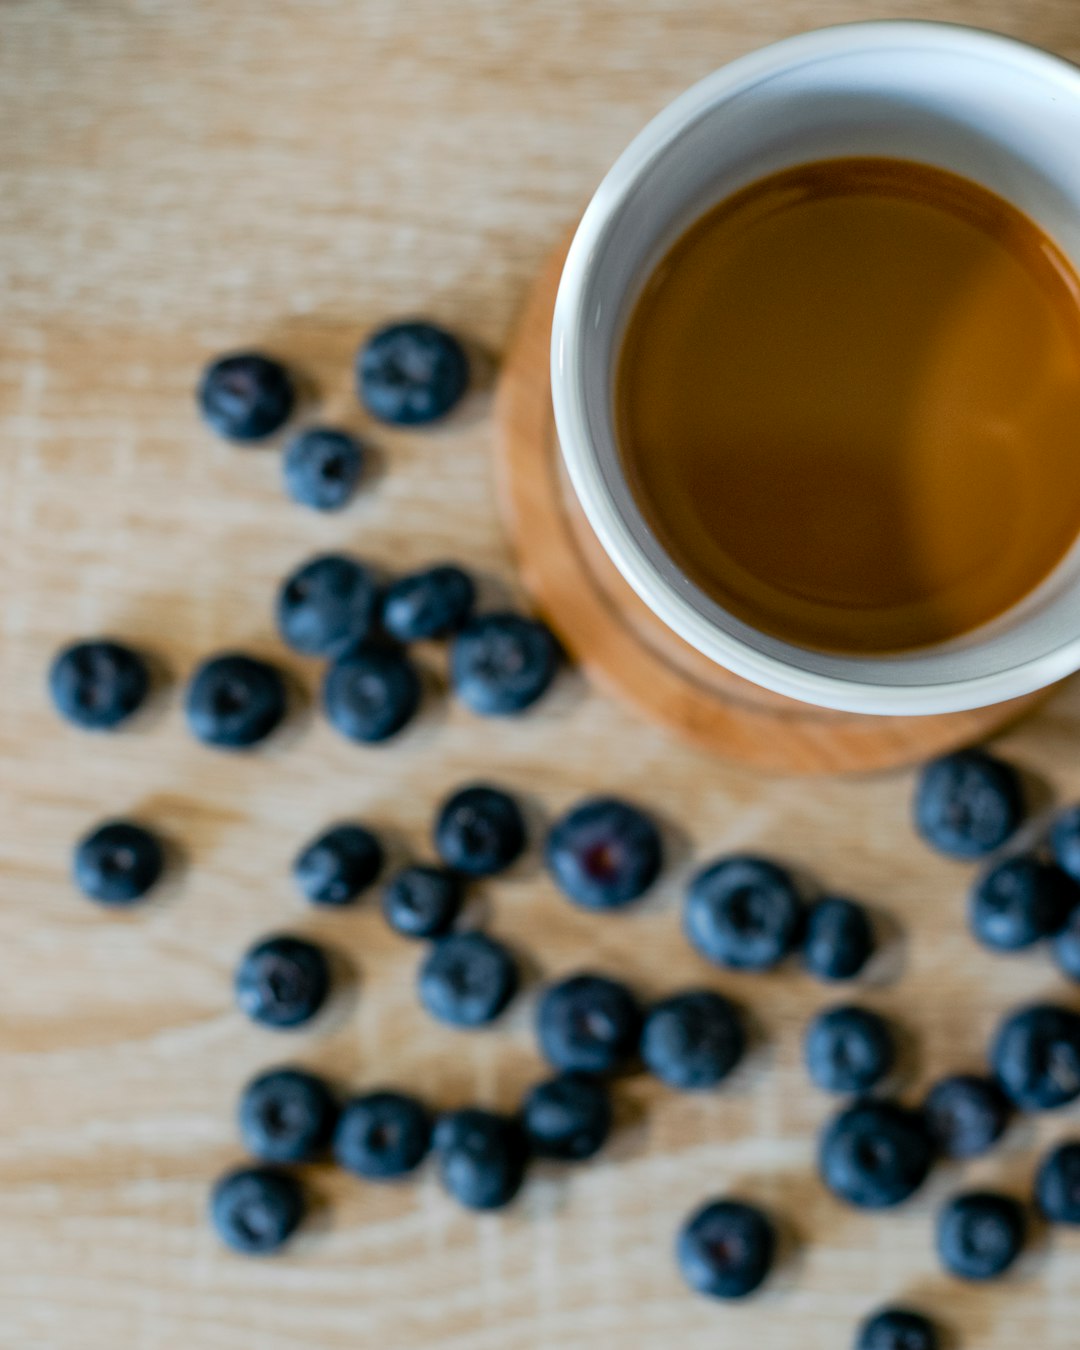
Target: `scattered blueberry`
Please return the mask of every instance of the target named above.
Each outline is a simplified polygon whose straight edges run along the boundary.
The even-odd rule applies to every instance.
[[[342,554],[322,554],[310,559],[292,572],[282,583],[276,602],[276,621],[280,634],[288,646],[305,655],[334,658],[346,655],[373,635],[378,620],[380,592],[375,573],[367,564]]]
[[[237,1169],[224,1175],[213,1188],[210,1205],[211,1218],[218,1235],[227,1246],[243,1254],[262,1255],[278,1250],[292,1235],[303,1219],[305,1208],[304,1195],[299,1183],[289,1175],[269,1167],[256,1166]]]
[[[790,872],[769,861],[751,856],[735,856],[715,862],[698,873],[689,884],[684,915],[684,927],[691,944],[710,961],[730,968],[761,971],[775,966],[797,946],[803,934],[805,912],[803,903]]]
[[[383,867],[384,853],[380,842],[371,831],[358,824],[342,823],[329,828],[306,845],[296,857],[292,866],[293,879],[301,892],[312,904],[335,907],[349,904],[374,883]]]
[[[972,934],[985,946],[998,951],[1013,951],[1025,948],[1060,931],[1080,895],[1080,889],[1058,868],[1026,856],[1016,856],[1001,862],[979,880],[971,893],[969,919]]]
[[[812,1082],[823,1091],[844,1094],[859,1095],[879,1084],[893,1068],[896,1056],[895,1038],[889,1024],[878,1014],[866,1008],[847,1005],[828,1009],[818,1014],[810,1023],[804,1040],[804,1059]]]
[[[554,679],[559,663],[559,649],[549,629],[539,621],[510,613],[495,613],[472,618],[453,640],[450,658],[450,678],[455,693],[474,713],[487,716],[510,716],[524,711],[544,694]]]
[[[1054,959],[1060,971],[1073,981],[1080,982],[1080,905],[1076,905],[1070,912],[1063,927],[1052,940],[1051,948]]]
[[[115,820],[97,826],[77,843],[73,859],[73,874],[76,885],[88,897],[105,905],[126,906],[140,900],[158,881],[164,868],[164,854],[160,842],[150,831],[132,822]]]
[[[924,768],[917,785],[914,802],[915,827],[927,843],[944,854],[961,859],[979,858],[994,851],[1007,841],[1021,823],[1024,813],[1022,782],[1014,768],[981,750],[969,749],[933,761]]]
[[[561,1073],[534,1086],[524,1101],[521,1114],[523,1127],[533,1153],[539,1156],[568,1161],[581,1161],[591,1157],[604,1146],[612,1126],[612,1109],[609,1091],[599,1079],[579,1073]]]
[[[429,322],[409,321],[384,326],[366,339],[357,356],[356,373],[359,397],[367,411],[378,420],[395,425],[421,425],[437,420],[448,414],[464,395],[469,381],[469,362],[462,343],[447,330]]]
[[[447,866],[460,873],[471,876],[490,876],[506,870],[520,855],[526,844],[526,830],[524,818],[515,800],[503,790],[484,784],[475,784],[456,791],[441,806],[434,827],[434,844],[439,855]]]
[[[475,587],[471,577],[459,567],[451,564],[441,564],[403,576],[388,588],[383,601],[382,614],[383,626],[392,637],[403,643],[447,637],[461,629],[470,618],[475,601]]]
[[[143,658],[128,646],[112,640],[98,639],[79,641],[61,650],[51,665],[48,678],[49,691],[57,711],[68,721],[87,730],[109,730],[115,728],[139,709],[149,691],[150,681],[148,668]]]
[[[364,448],[354,437],[343,431],[328,427],[310,427],[299,434],[288,446],[283,457],[283,473],[286,490],[290,498],[297,503],[324,512],[341,510],[352,497],[363,471]]]
[[[726,1200],[710,1202],[686,1220],[678,1236],[676,1251],[679,1268],[688,1286],[696,1292],[715,1298],[734,1299],[749,1295],[761,1285],[770,1271],[776,1250],[776,1235],[772,1222],[760,1209],[740,1202]]]
[[[839,1198],[856,1207],[874,1209],[895,1206],[910,1197],[925,1180],[933,1160],[933,1145],[924,1123],[918,1114],[886,1101],[864,1101],[848,1106],[829,1122],[822,1134],[819,1146],[819,1172],[826,1186]]]
[[[309,1021],[319,1010],[325,1001],[330,988],[330,971],[326,955],[310,941],[290,935],[276,935],[259,942],[248,950],[237,969],[235,977],[235,992],[238,1005],[253,1021],[272,1028],[292,1028]]]
[[[408,1174],[417,1168],[429,1151],[433,1123],[427,1108],[414,1097],[394,1091],[376,1091],[352,1099],[343,1107],[334,1136],[334,1153],[337,1161],[345,1169],[364,1178],[378,1180],[395,1178]]]
[[[517,990],[519,978],[516,962],[505,946],[479,931],[469,931],[447,935],[437,940],[419,970],[419,992],[421,1003],[432,1016],[443,1022],[460,1027],[476,1027],[493,1021],[505,1008]]]
[[[854,978],[863,969],[874,950],[873,928],[866,910],[860,905],[846,898],[827,896],[813,904],[807,917],[802,952],[804,966],[810,974],[823,981],[840,981]]]
[[[1003,1134],[1012,1113],[1011,1105],[998,1084],[992,1079],[971,1075],[956,1075],[941,1080],[932,1087],[923,1104],[923,1115],[931,1135],[940,1152],[951,1158],[971,1158],[987,1152]]]
[[[1057,818],[1050,832],[1050,847],[1054,860],[1061,869],[1075,881],[1080,882],[1080,805],[1075,805],[1062,812]]]
[[[743,1055],[747,1039],[742,1020],[735,1005],[719,994],[709,990],[695,990],[675,995],[653,1006],[646,1016],[641,1039],[641,1056],[648,1070],[663,1082],[678,1090],[695,1090],[711,1088],[727,1077]]]
[[[1022,1206],[1013,1198],[997,1193],[976,1191],[955,1196],[943,1206],[938,1215],[936,1227],[936,1247],[941,1262],[946,1271],[961,1279],[972,1281],[990,1280],[1004,1273],[1017,1258],[1024,1244],[1026,1224]]]
[[[226,355],[214,361],[205,369],[198,388],[197,399],[202,415],[211,428],[224,438],[240,442],[256,441],[272,435],[288,420],[295,403],[295,390],[288,372],[280,362],[256,351]]]
[[[591,798],[573,807],[554,824],[545,843],[545,862],[557,885],[572,901],[586,909],[600,910],[619,908],[641,897],[657,879],[662,865],[663,852],[660,834],[652,820],[635,806],[616,798]]]
[[[501,1208],[513,1199],[523,1182],[527,1157],[527,1145],[521,1128],[515,1120],[484,1110],[469,1108],[442,1115],[435,1126],[434,1143],[440,1177],[447,1192],[461,1204],[473,1210],[489,1210]]]
[[[375,646],[362,648],[336,660],[327,670],[323,685],[323,704],[328,720],[340,734],[353,741],[372,744],[385,741],[400,732],[418,711],[422,695],[421,681],[414,666],[403,653]]]
[[[1080,1142],[1066,1141],[1050,1151],[1040,1164],[1035,1183],[1035,1199],[1040,1212],[1049,1222],[1068,1225],[1080,1225]]]
[[[859,1329],[855,1350],[940,1350],[940,1338],[932,1323],[921,1314],[910,1309],[890,1307],[882,1310],[870,1317]]]
[[[210,746],[227,749],[247,748],[265,739],[284,719],[287,704],[285,684],[279,671],[268,663],[242,654],[226,653],[208,659],[197,668],[189,684],[186,696],[186,715],[190,729],[197,739]]]
[[[427,939],[440,937],[447,933],[459,915],[463,901],[463,887],[459,877],[447,869],[421,865],[411,865],[398,872],[390,881],[383,892],[382,909],[389,926],[404,937]]]
[[[1019,1109],[1035,1111],[1059,1108],[1080,1096],[1080,1015],[1066,1008],[1051,1004],[1038,1004],[1023,1008],[1007,1016],[999,1026],[991,1048],[991,1066],[1007,1095]]]
[[[614,1072],[627,1066],[637,1054],[643,1016],[638,1002],[624,985],[608,978],[592,974],[581,974],[552,985],[543,994],[537,1009],[537,1033],[541,1051],[552,1067],[560,1070],[599,1074]]]
[[[337,1114],[337,1106],[332,1092],[323,1080],[309,1072],[294,1068],[279,1068],[262,1073],[248,1084],[241,1097],[239,1108],[239,1128],[244,1145],[252,1155],[264,1161],[278,1163],[310,1161],[318,1157],[330,1141]]]

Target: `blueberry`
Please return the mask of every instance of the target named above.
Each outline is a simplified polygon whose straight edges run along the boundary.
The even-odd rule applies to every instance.
[[[524,711],[544,694],[554,679],[559,663],[559,649],[549,629],[539,621],[510,613],[495,613],[472,618],[453,640],[450,656],[450,676],[453,689],[462,702],[475,713],[487,716],[510,716]]]
[[[138,901],[149,892],[159,879],[164,868],[164,853],[160,842],[150,831],[132,822],[116,820],[98,825],[76,844],[73,859],[73,874],[76,885],[88,897],[105,905],[126,906]]]
[[[442,1115],[435,1126],[434,1142],[440,1178],[447,1192],[463,1206],[476,1210],[491,1210],[503,1207],[515,1197],[524,1178],[528,1148],[518,1121],[485,1110],[468,1108]]]
[[[526,841],[525,821],[515,800],[503,790],[489,785],[475,784],[456,791],[441,806],[434,826],[434,843],[437,852],[447,866],[462,874],[479,877],[494,875],[507,869],[522,854]]]
[[[368,565],[354,558],[339,554],[324,554],[313,557],[293,571],[281,585],[276,602],[276,621],[280,634],[288,646],[303,654],[328,658],[344,656],[374,634],[378,618],[380,593],[375,573]]]
[[[855,1350],[940,1350],[940,1338],[932,1323],[921,1314],[910,1309],[890,1307],[882,1310],[870,1317],[859,1329]]]
[[[537,1009],[537,1033],[541,1051],[552,1067],[561,1070],[600,1074],[618,1071],[628,1065],[637,1053],[642,1021],[641,1009],[633,994],[623,985],[604,976],[581,973],[550,986],[543,995]]]
[[[280,1248],[293,1234],[303,1219],[305,1208],[304,1194],[296,1179],[273,1168],[258,1166],[237,1169],[220,1178],[213,1188],[210,1205],[211,1219],[220,1239],[233,1250],[246,1254],[267,1254]]]
[[[288,372],[282,363],[255,351],[226,355],[216,360],[205,369],[198,388],[197,399],[203,417],[213,430],[223,437],[238,442],[256,441],[271,435],[286,422],[294,407],[295,390]]]
[[[451,564],[441,564],[404,576],[388,588],[384,598],[382,612],[383,626],[392,637],[403,643],[446,637],[460,630],[470,618],[475,600],[475,586],[470,576],[459,567]]]
[[[287,494],[295,503],[323,512],[338,511],[345,507],[353,495],[363,472],[364,448],[360,442],[344,431],[328,427],[309,427],[302,432],[288,445],[283,458],[283,475]]]
[[[1004,1273],[1018,1257],[1024,1243],[1026,1224],[1023,1209],[1015,1199],[998,1193],[974,1191],[955,1196],[939,1210],[936,1225],[936,1246],[939,1258],[945,1270],[958,1278],[971,1281],[990,1280]]]
[[[254,1021],[271,1028],[292,1028],[307,1022],[320,1010],[329,992],[330,972],[326,955],[310,941],[290,935],[275,935],[256,944],[244,955],[235,975],[235,991],[238,1007]]]
[[[1044,1158],[1038,1170],[1035,1185],[1035,1200],[1040,1211],[1049,1222],[1068,1225],[1080,1225],[1080,1143],[1066,1141],[1050,1151]]]
[[[397,1178],[414,1171],[428,1154],[433,1124],[427,1108],[416,1098],[399,1092],[383,1090],[369,1093],[350,1100],[343,1108],[334,1136],[334,1153],[339,1166],[359,1176],[374,1180]]]
[[[1054,959],[1060,971],[1073,981],[1080,982],[1080,905],[1076,905],[1070,912],[1062,929],[1053,939],[1051,948]]]
[[[615,798],[592,798],[580,803],[563,815],[550,830],[545,847],[545,860],[552,877],[565,895],[584,908],[598,910],[619,908],[641,897],[658,878],[664,854],[660,834],[652,820],[633,805]]]
[[[773,1263],[776,1247],[776,1232],[770,1219],[758,1208],[735,1201],[726,1200],[707,1203],[685,1222],[678,1236],[676,1250],[679,1269],[688,1286],[696,1292],[715,1298],[734,1299],[747,1296],[759,1287],[767,1276]]]
[[[186,716],[193,735],[207,745],[227,749],[248,748],[269,736],[285,717],[287,699],[284,681],[279,671],[268,663],[242,654],[224,653],[208,659],[197,668],[189,684],[186,696]]]
[[[819,900],[810,909],[806,922],[802,954],[804,966],[810,974],[823,981],[839,981],[853,978],[863,969],[875,949],[872,924],[865,909],[853,901],[830,895]]]
[[[112,640],[98,639],[79,641],[61,650],[52,663],[48,677],[49,690],[56,709],[65,719],[82,728],[90,730],[111,730],[137,711],[144,701],[150,686],[149,670],[144,659],[128,646]]]
[[[866,1008],[847,1005],[824,1010],[811,1021],[804,1040],[804,1059],[812,1082],[823,1091],[855,1095],[864,1093],[881,1082],[893,1068],[896,1056],[895,1040],[888,1023],[881,1016]]]
[[[744,1053],[746,1038],[742,1020],[736,1006],[719,994],[708,990],[695,990],[675,995],[653,1006],[646,1016],[641,1039],[641,1056],[648,1070],[671,1087],[681,1090],[710,1089],[728,1076]]]
[[[301,892],[312,904],[335,907],[349,904],[374,883],[383,867],[384,853],[380,842],[372,832],[360,825],[343,822],[330,828],[305,845],[292,864],[293,879]]]
[[[933,761],[924,768],[917,784],[914,802],[914,818],[917,831],[929,845],[944,854],[961,859],[979,858],[996,850],[1015,832],[1024,817],[1024,801],[1021,780],[1015,769],[983,751],[972,749],[955,753]]]
[[[577,1073],[562,1073],[534,1086],[525,1099],[521,1111],[523,1127],[533,1153],[539,1156],[567,1161],[580,1161],[592,1157],[602,1148],[610,1133],[612,1125],[612,1109],[610,1095],[605,1085],[594,1077]]]
[[[450,929],[459,915],[463,901],[463,886],[459,877],[447,869],[413,864],[404,868],[394,876],[383,891],[382,910],[387,922],[393,930],[405,937],[429,939],[444,936]]]
[[[874,1209],[895,1206],[910,1197],[926,1179],[933,1159],[932,1141],[920,1116],[889,1101],[863,1101],[844,1108],[824,1129],[819,1144],[819,1172],[826,1186],[839,1198],[856,1207]]]
[[[1051,1004],[1038,1004],[1023,1008],[1007,1016],[1000,1025],[991,1047],[990,1057],[994,1072],[1010,1100],[1022,1110],[1038,1111],[1059,1108],[1080,1096],[1080,1015],[1066,1008]]]
[[[1028,947],[1060,930],[1080,894],[1080,889],[1059,869],[1030,857],[1016,856],[1001,862],[979,880],[972,891],[969,909],[969,921],[972,933],[985,947],[1000,951],[1014,951]]]
[[[516,962],[505,946],[479,931],[450,934],[436,941],[419,971],[419,992],[421,1003],[432,1016],[441,1021],[458,1027],[475,1027],[491,1022],[503,1011],[517,991],[519,978]]]
[[[691,881],[685,902],[684,927],[691,944],[704,956],[714,963],[732,968],[761,971],[775,966],[796,947],[802,936],[805,916],[803,901],[789,872],[768,860],[748,856],[735,856],[717,861],[699,872]]]
[[[1050,847],[1054,860],[1061,869],[1075,881],[1080,882],[1080,804],[1069,808],[1058,816],[1051,830],[1050,837]]]
[[[376,331],[363,344],[357,356],[356,373],[359,397],[366,410],[379,421],[399,425],[419,425],[429,423],[445,416],[463,397],[469,383],[469,364],[465,350],[459,340],[443,328],[429,322],[409,321],[391,324]]]
[[[421,682],[415,667],[403,653],[372,646],[363,648],[336,660],[327,670],[322,689],[323,704],[328,721],[341,735],[356,742],[374,744],[390,739],[404,728],[417,712],[422,696]]]
[[[970,1158],[986,1153],[1003,1134],[1013,1109],[995,1080],[973,1075],[958,1075],[942,1079],[932,1087],[923,1104],[923,1115],[931,1135],[940,1152],[951,1158]]]
[[[264,1161],[278,1163],[310,1161],[318,1157],[330,1141],[337,1114],[337,1106],[332,1092],[323,1080],[311,1073],[296,1068],[278,1068],[262,1073],[248,1084],[241,1097],[239,1108],[239,1128],[244,1145],[252,1155]]]

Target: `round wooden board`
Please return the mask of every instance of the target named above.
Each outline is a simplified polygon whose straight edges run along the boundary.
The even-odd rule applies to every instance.
[[[529,297],[500,376],[495,408],[496,446],[501,501],[526,586],[570,654],[600,686],[700,748],[765,770],[798,773],[857,773],[910,764],[989,736],[1045,698],[1045,691],[983,709],[931,717],[885,717],[835,713],[768,692],[714,664],[669,630],[631,589],[603,551],[583,515],[561,466],[550,397],[549,352],[552,313],[566,248],[564,244],[547,261]]]

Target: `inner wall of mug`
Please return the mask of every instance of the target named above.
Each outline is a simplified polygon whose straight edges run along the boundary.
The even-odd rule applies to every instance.
[[[885,45],[818,57],[749,81],[681,127],[649,159],[617,203],[592,258],[579,309],[581,404],[603,484],[626,532],[673,598],[740,643],[806,673],[874,685],[913,686],[949,683],[997,675],[1040,660],[1080,637],[1080,543],[1034,592],[990,623],[943,644],[889,657],[858,657],[814,652],[759,633],[724,610],[680,572],[651,533],[624,479],[614,431],[613,388],[623,332],[634,304],[655,267],[686,228],[706,210],[749,183],[796,164],[846,156],[883,156],[921,161],[966,176],[1015,203],[1049,235],[1080,270],[1080,72],[1017,44],[975,33],[918,25],[941,36],[939,44]],[[968,37],[972,50],[946,40],[952,34]],[[1069,671],[1049,673],[1047,682]]]

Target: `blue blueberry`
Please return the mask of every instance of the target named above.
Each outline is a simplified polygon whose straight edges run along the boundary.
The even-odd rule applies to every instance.
[[[616,798],[591,798],[580,803],[563,815],[551,828],[545,846],[545,862],[558,887],[575,903],[587,909],[602,910],[619,908],[640,898],[658,878],[663,859],[662,837],[653,821],[635,806]]]
[[[286,686],[280,672],[267,662],[239,653],[224,653],[208,659],[198,667],[191,679],[186,694],[186,716],[191,733],[203,743],[220,749],[244,749],[267,738],[283,720],[287,706]]]
[[[253,1156],[267,1162],[280,1163],[312,1161],[320,1155],[329,1143],[337,1115],[337,1105],[332,1092],[325,1082],[314,1074],[295,1068],[278,1068],[261,1073],[245,1087],[239,1106],[239,1128],[244,1145]]]
[[[366,339],[357,356],[356,373],[359,397],[366,410],[378,420],[395,425],[423,425],[445,417],[463,396],[469,383],[469,362],[463,345],[452,333],[430,322],[408,321],[385,326]]]
[[[613,1073],[627,1067],[637,1055],[642,1024],[642,1010],[630,990],[614,980],[596,974],[581,974],[561,981],[549,987],[540,999],[536,1022],[539,1045],[544,1056],[554,1069],[595,1074]]]
[[[470,1028],[490,1023],[504,1010],[516,992],[519,984],[519,972],[514,958],[504,945],[476,930],[448,935],[437,940],[420,968],[418,986],[421,1003],[434,1018],[454,1026]]]
[[[984,1281],[999,1277],[1015,1262],[1025,1244],[1026,1224],[1023,1208],[1015,1199],[998,1193],[973,1191],[952,1197],[939,1212],[936,1224],[936,1247],[941,1264],[947,1272],[963,1280]]]
[[[443,868],[412,864],[397,872],[383,891],[382,909],[389,926],[400,935],[411,938],[426,939],[441,937],[449,931],[460,914],[464,897],[463,885],[457,874]]]
[[[363,473],[365,452],[362,444],[343,430],[322,426],[306,428],[288,445],[283,458],[283,473],[286,490],[290,498],[297,503],[322,512],[337,511],[345,507],[353,495]]]
[[[276,602],[276,621],[279,632],[288,646],[305,655],[334,658],[348,654],[372,636],[377,626],[380,601],[379,586],[373,569],[359,560],[342,554],[323,554],[311,558],[292,572],[281,585]]]
[[[321,949],[308,940],[282,933],[262,940],[249,949],[237,968],[234,981],[237,1005],[254,1022],[276,1029],[294,1028],[308,1022],[323,1006],[330,990],[330,970],[328,961]]]
[[[1080,982],[1080,905],[1076,905],[1071,910],[1063,926],[1053,939],[1051,947],[1053,957],[1060,971],[1073,981]]]
[[[273,434],[288,420],[297,398],[292,380],[284,365],[272,358],[258,352],[243,352],[226,355],[212,362],[204,371],[197,392],[197,400],[204,419],[212,429],[224,438],[239,442],[258,441]]]
[[[1080,882],[1080,805],[1075,805],[1062,812],[1057,818],[1051,830],[1050,845],[1054,860],[1061,869],[1075,881]]]
[[[818,1162],[821,1178],[832,1193],[855,1207],[873,1209],[892,1207],[909,1198],[926,1179],[933,1159],[933,1143],[920,1115],[887,1101],[864,1101],[848,1106],[827,1124],[819,1142]]]
[[[845,1005],[822,1011],[810,1022],[804,1041],[804,1058],[811,1080],[821,1090],[834,1093],[859,1095],[878,1085],[892,1070],[896,1057],[896,1046],[892,1030],[884,1018],[869,1009]]]
[[[746,1036],[741,1016],[735,1005],[721,995],[709,990],[695,990],[675,995],[653,1006],[646,1016],[641,1039],[641,1056],[648,1070],[668,1085],[679,1090],[695,1090],[711,1088],[726,1078],[740,1060],[745,1050]]]
[[[300,1225],[306,1209],[304,1195],[298,1180],[271,1167],[255,1166],[237,1169],[220,1178],[213,1188],[210,1203],[211,1220],[221,1240],[235,1251],[250,1255],[269,1254],[283,1246]]]
[[[933,1324],[921,1314],[910,1309],[890,1307],[879,1311],[861,1325],[854,1350],[940,1350],[941,1343],[940,1338]]]
[[[487,784],[474,784],[454,792],[441,806],[434,826],[434,843],[437,852],[447,866],[464,875],[480,877],[494,875],[505,870],[514,863],[524,850],[526,839],[525,821],[517,802],[505,791]]]
[[[696,1292],[717,1299],[738,1299],[751,1294],[763,1283],[773,1265],[776,1249],[776,1233],[771,1220],[758,1208],[737,1201],[723,1200],[707,1204],[694,1213],[683,1225],[677,1239],[676,1252],[679,1269],[687,1285]]]
[[[686,899],[684,927],[691,944],[710,961],[729,968],[761,971],[775,966],[797,946],[803,934],[805,918],[804,904],[791,874],[771,861],[749,856],[735,856],[717,861],[701,871],[691,880]]]
[[[854,978],[863,969],[874,950],[873,928],[867,912],[861,905],[841,897],[827,896],[813,904],[807,917],[802,950],[803,965],[810,974],[823,981],[840,981]]]
[[[1066,1008],[1052,1004],[1036,1004],[1014,1011],[1001,1022],[991,1047],[990,1056],[994,1073],[1009,1099],[1021,1110],[1034,1111],[1057,1109],[1080,1097],[1080,1015]]]
[[[107,639],[77,641],[60,651],[51,665],[48,677],[49,690],[56,709],[69,722],[88,730],[112,730],[135,713],[144,702],[150,687],[149,669],[143,658],[129,646]]]
[[[612,1128],[613,1114],[609,1091],[601,1081],[592,1076],[576,1073],[562,1073],[533,1086],[523,1104],[521,1114],[523,1127],[532,1152],[537,1156],[567,1161],[582,1161],[595,1155],[605,1144]]]
[[[492,1210],[504,1207],[515,1197],[524,1179],[527,1157],[527,1143],[519,1123],[512,1118],[476,1108],[468,1108],[444,1114],[437,1122],[434,1134],[434,1143],[440,1179],[447,1192],[462,1205],[473,1210]]]
[[[299,890],[312,904],[335,907],[349,904],[375,882],[384,865],[384,852],[379,840],[370,830],[358,824],[342,823],[328,829],[304,846],[293,862],[292,875]]]
[[[399,1092],[382,1090],[359,1096],[346,1103],[342,1110],[334,1136],[334,1155],[341,1167],[365,1179],[382,1180],[398,1178],[414,1171],[427,1155],[431,1144],[432,1120],[427,1108],[416,1098]]]
[[[1028,856],[1017,856],[1004,860],[978,880],[972,891],[969,906],[969,924],[974,937],[986,947],[999,951],[1021,950],[1060,931],[1080,895],[1080,889],[1058,868]]]
[[[914,819],[916,828],[925,841],[941,853],[961,859],[973,859],[987,855],[1003,845],[1021,824],[1025,808],[1021,778],[1013,767],[981,750],[970,749],[958,752],[933,761],[924,768],[917,784],[914,802]]]
[[[402,577],[389,587],[383,599],[382,622],[387,632],[398,641],[405,643],[446,637],[459,631],[470,618],[475,601],[475,586],[471,577],[459,567],[451,564],[440,564]]]
[[[129,821],[115,820],[98,825],[76,844],[73,859],[73,877],[80,891],[89,898],[108,906],[127,906],[141,900],[159,880],[165,865],[164,851],[157,837],[144,827]]]
[[[453,689],[462,702],[475,713],[486,716],[511,716],[522,712],[536,702],[547,690],[556,675],[559,663],[559,649],[549,629],[539,621],[511,613],[492,613],[471,619],[453,640],[450,657],[450,676]]]
[[[1043,1158],[1037,1173],[1035,1187],[1035,1198],[1038,1209],[1049,1222],[1073,1226],[1080,1225],[1080,1142],[1066,1141],[1054,1148]]]
[[[331,725],[345,738],[362,743],[375,744],[389,739],[404,729],[419,709],[422,696],[421,680],[414,666],[402,652],[369,645],[337,659],[328,669],[324,678],[322,694],[324,710]]]
[[[992,1079],[971,1075],[958,1075],[942,1079],[931,1088],[923,1104],[923,1115],[931,1135],[939,1151],[946,1156],[959,1159],[978,1156],[988,1151],[1004,1133],[1012,1113],[1012,1107],[999,1085]]]

